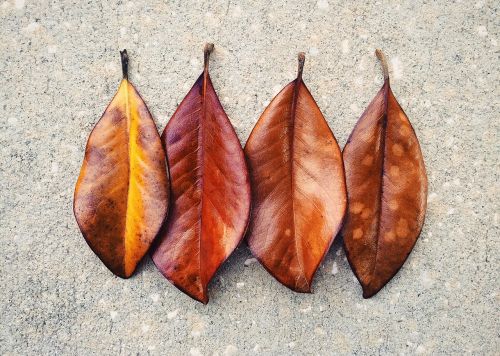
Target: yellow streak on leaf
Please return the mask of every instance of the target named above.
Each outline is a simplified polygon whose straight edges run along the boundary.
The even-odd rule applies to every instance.
[[[127,119],[128,135],[129,167],[129,175],[127,205],[124,248],[125,274],[131,276],[137,264],[145,252],[144,250],[148,246],[141,241],[141,233],[144,229],[143,224],[144,218],[142,213],[144,209],[143,204],[143,200],[141,196],[142,178],[141,178],[144,173],[144,168],[142,163],[144,160],[144,153],[140,147],[138,142],[140,118],[138,98],[132,85],[125,79],[120,83],[119,94],[119,106],[125,109],[125,114]]]

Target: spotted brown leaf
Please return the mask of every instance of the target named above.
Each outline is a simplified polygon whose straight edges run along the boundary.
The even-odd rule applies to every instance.
[[[419,235],[423,225],[426,207],[427,179],[423,158],[417,137],[406,115],[394,96],[390,86],[387,62],[382,52],[378,49],[376,53],[382,63],[384,71],[384,84],[358,121],[343,151],[348,195],[348,212],[343,230],[344,244],[348,260],[363,289],[363,297],[369,298],[378,292],[399,270],[411,251]]]

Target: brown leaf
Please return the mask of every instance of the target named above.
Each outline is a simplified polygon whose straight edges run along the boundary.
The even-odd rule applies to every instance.
[[[313,276],[339,230],[346,210],[346,187],[341,153],[336,140],[315,101],[302,80],[302,71],[305,57],[302,52],[299,56],[299,67],[297,79],[288,84],[272,101],[261,116],[251,134],[245,147],[252,186],[252,213],[248,237],[248,243],[254,255],[275,278],[286,286],[298,292],[310,292]]]
[[[381,50],[375,51],[383,66],[385,83],[358,121],[343,151],[347,185],[349,207],[343,232],[345,249],[350,264],[363,288],[363,297],[369,298],[378,292],[398,271],[411,251],[421,231],[426,210],[427,178],[420,146],[414,131],[407,117],[394,96],[390,87],[387,63]]]
[[[122,54],[123,79],[115,96],[94,128],[89,137],[81,170],[75,189],[74,200],[74,213],[83,235],[91,248],[113,273],[123,278],[128,278],[133,274],[139,262],[147,252],[163,222],[167,212],[169,190],[165,154],[154,122],[143,100],[128,79],[128,58],[125,49]]]
[[[213,48],[212,43],[205,46],[205,67],[203,72],[171,118],[161,137],[167,153],[171,173],[172,195],[172,207],[170,216],[152,255],[153,261],[164,276],[180,289],[193,298],[204,303],[208,302],[207,286],[217,270],[239,244],[247,226],[250,206],[250,189],[247,169],[242,148],[235,132],[217,97],[208,72],[209,55]]]

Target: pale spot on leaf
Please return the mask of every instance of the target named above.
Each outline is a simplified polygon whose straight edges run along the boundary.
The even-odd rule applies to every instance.
[[[395,235],[393,231],[392,230],[387,232],[384,235],[384,240],[388,242],[392,242],[395,238]]]
[[[363,164],[361,165],[370,166],[373,162],[374,159],[373,155],[367,154],[369,155],[366,155],[363,159],[361,163]]]
[[[366,219],[370,217],[371,213],[371,209],[370,208],[366,208],[364,209],[363,210],[361,216],[364,219]]]
[[[360,239],[363,235],[363,230],[360,228],[356,228],[353,232],[353,239]]]
[[[399,144],[394,144],[392,147],[392,153],[397,156],[399,157],[403,155],[403,147]]]
[[[407,125],[403,124],[400,127],[399,131],[400,135],[404,137],[408,137],[410,135],[411,131],[409,127]]]
[[[396,229],[396,235],[401,238],[402,238],[406,237],[409,233],[408,221],[406,219],[402,218],[398,221]]]
[[[399,204],[396,199],[395,201],[394,199],[392,200],[390,200],[388,206],[389,204],[389,208],[394,211],[398,209],[399,205]]]
[[[398,166],[391,166],[389,172],[392,177],[398,177],[400,173],[400,170]]]
[[[359,202],[354,202],[354,203],[350,205],[349,211],[354,214],[359,214],[362,210],[364,208],[364,204]]]

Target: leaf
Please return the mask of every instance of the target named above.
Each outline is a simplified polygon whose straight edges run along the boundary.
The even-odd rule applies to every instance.
[[[302,71],[305,58],[303,53],[299,53],[298,78],[288,84],[272,101],[261,116],[251,134],[245,147],[245,152],[249,166],[252,189],[252,213],[248,237],[248,244],[253,254],[276,279],[289,288],[298,292],[310,292],[313,276],[332,243],[341,226],[346,208],[346,194],[345,179],[341,154],[338,144],[314,99],[302,80]]]
[[[152,255],[153,261],[165,277],[181,290],[193,298],[206,304],[208,300],[207,286],[219,267],[229,256],[240,242],[247,226],[250,206],[250,191],[248,172],[239,140],[229,120],[220,103],[211,81],[208,69],[210,53],[213,49],[213,44],[206,44],[204,52],[204,70],[190,91],[179,106],[163,132],[162,139],[168,158],[171,173],[172,205],[171,213]]]
[[[390,87],[387,63],[381,50],[375,51],[381,61],[384,71],[384,84],[358,121],[343,151],[346,175],[349,208],[343,230],[344,244],[349,263],[363,288],[363,297],[369,298],[378,292],[398,271],[411,251],[421,231],[426,210],[427,178],[420,146],[414,131],[407,117],[394,96]]]
[[[74,193],[74,214],[84,237],[91,248],[113,273],[123,278],[128,278],[133,274],[139,262],[148,251],[167,213],[169,186],[165,155],[156,126],[143,100],[128,79],[128,57],[125,49],[121,54],[123,75],[118,91],[91,133],[87,143],[84,159]]]

